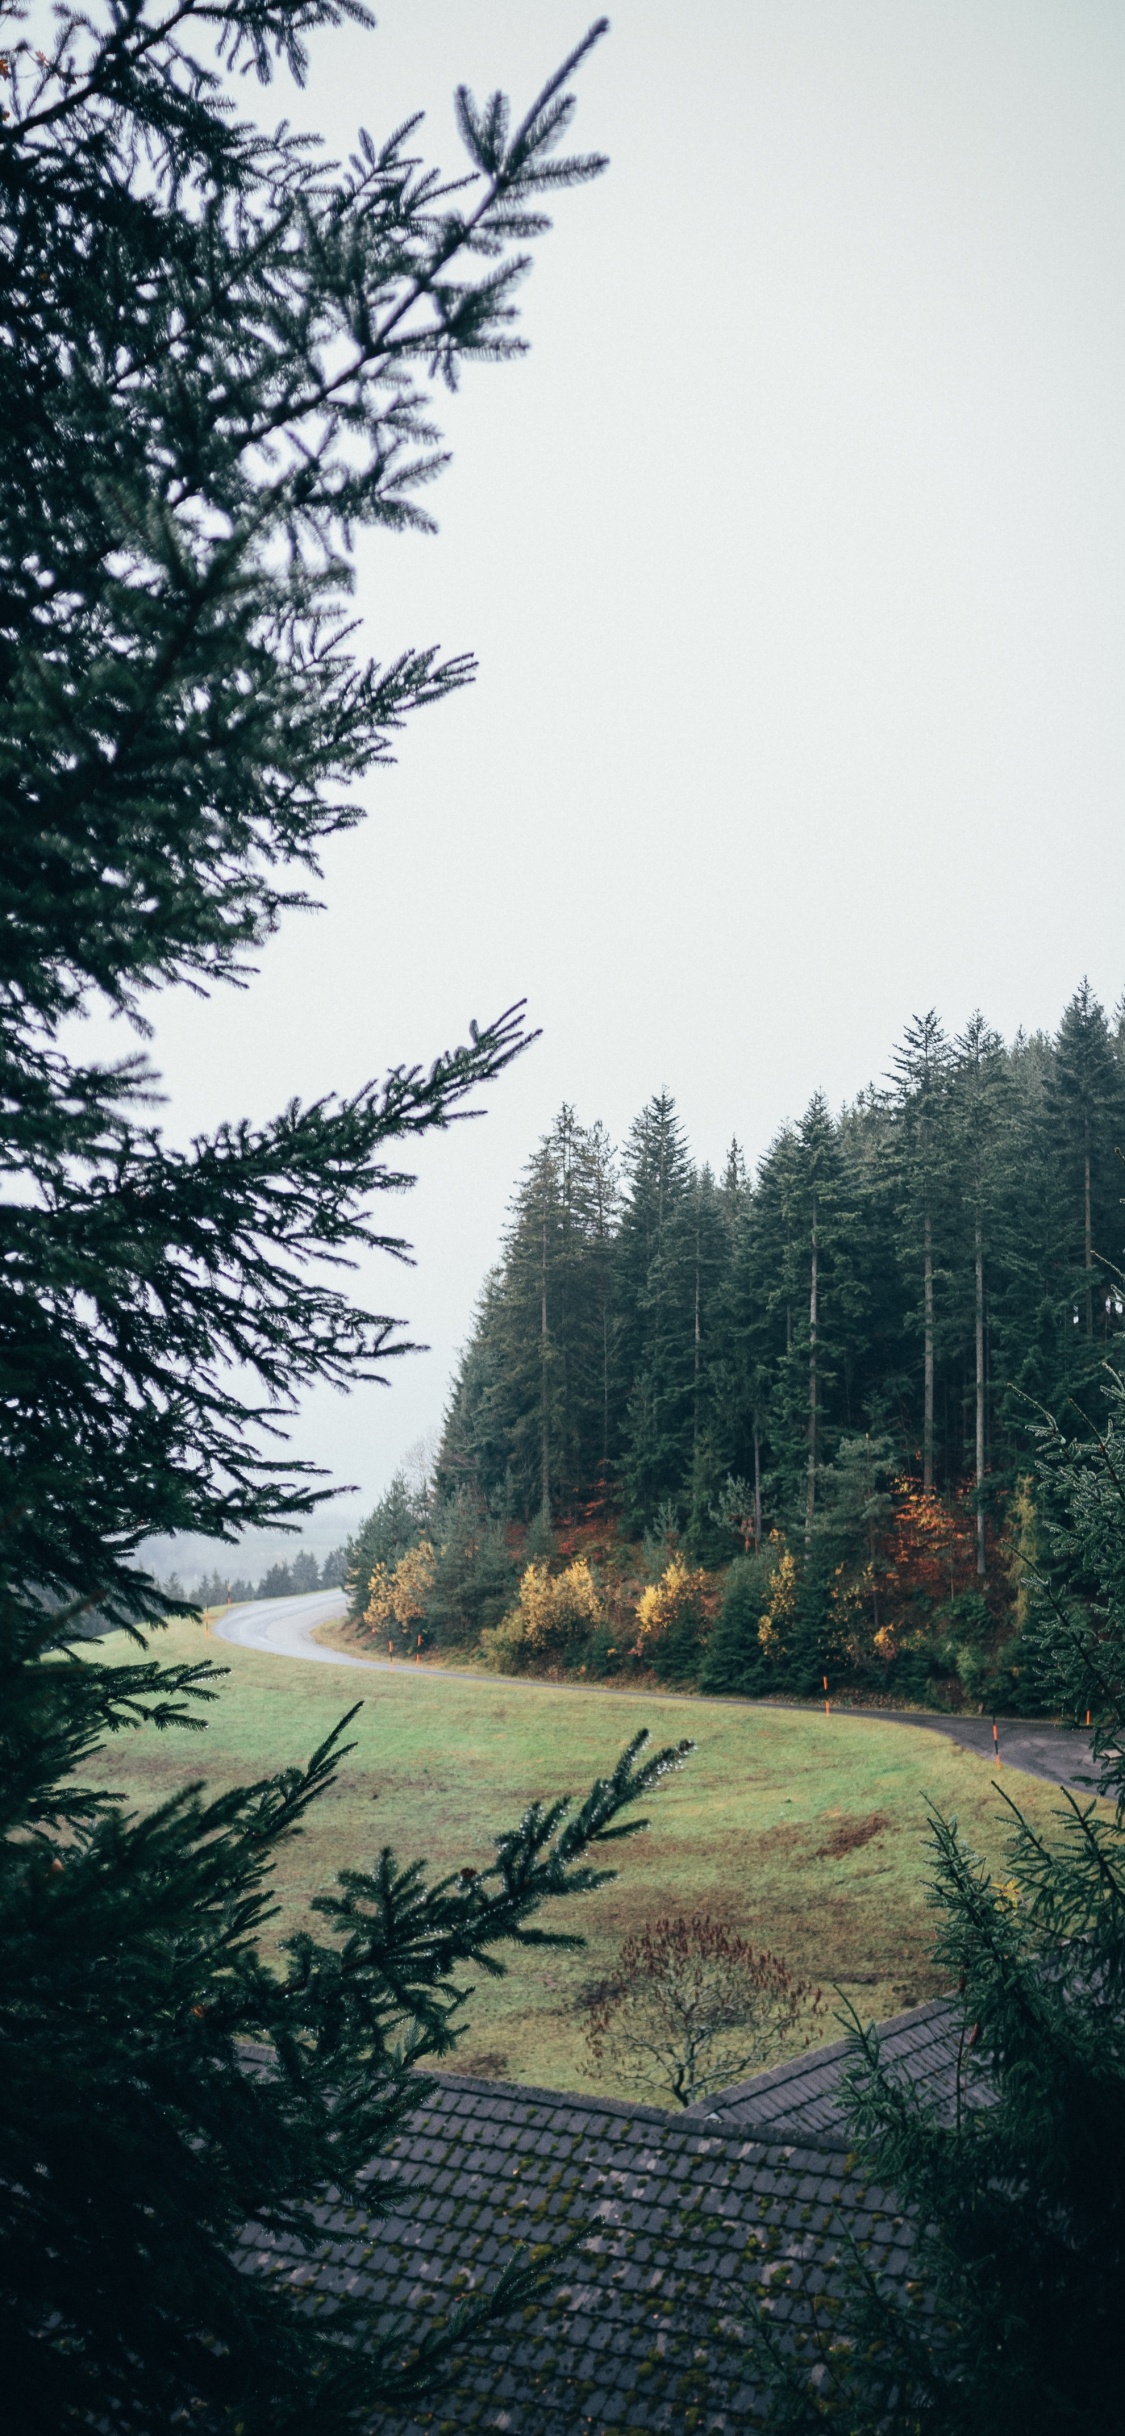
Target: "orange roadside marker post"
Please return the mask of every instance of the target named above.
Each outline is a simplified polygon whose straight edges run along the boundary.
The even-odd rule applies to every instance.
[[[417,1637],[416,1660],[416,1664],[420,1664],[420,1654],[422,1639],[421,1633]]]
[[[992,1722],[992,1728],[995,1762],[998,1769],[1002,1768],[1002,1762],[1000,1756],[998,1730],[997,1722],[995,1717]]]
[[[828,1696],[828,1679],[826,1674],[822,1676],[823,1687],[825,1694],[825,1713],[827,1717],[830,1713],[830,1704]]]
[[[393,1665],[393,1640],[388,1641],[389,1662]]]

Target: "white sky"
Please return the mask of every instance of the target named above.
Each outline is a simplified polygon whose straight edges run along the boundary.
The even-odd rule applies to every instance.
[[[428,1147],[400,1221],[418,1248],[414,1273],[374,1269],[364,1287],[433,1350],[395,1368],[391,1389],[311,1399],[297,1442],[360,1488],[309,1535],[327,1545],[371,1502],[410,1443],[435,1425],[517,1172],[564,1096],[619,1136],[654,1088],[674,1091],[697,1153],[718,1162],[733,1131],[752,1157],[820,1085],[837,1103],[881,1072],[909,1014],[935,1003],[955,1029],[978,1003],[1001,1030],[1053,1024],[1084,970],[1109,1003],[1125,983],[1120,870],[1125,610],[1125,14],[1108,0],[692,0],[620,0],[611,33],[582,73],[576,142],[613,156],[606,178],[561,200],[522,300],[532,353],[520,366],[473,370],[444,418],[456,462],[428,498],[442,531],[365,546],[360,601],[373,653],[431,642],[480,655],[476,687],[417,720],[369,794],[371,819],[327,854],[326,912],[289,923],[248,997],[167,1001],[157,1030],[175,1135],[425,1058],[524,992],[545,1038],[493,1092],[488,1118]],[[377,32],[324,38],[305,98],[276,86],[277,106],[345,148],[361,121],[377,136],[423,105],[430,153],[453,165],[452,87],[504,85],[520,108],[588,22],[573,0],[384,0]]]

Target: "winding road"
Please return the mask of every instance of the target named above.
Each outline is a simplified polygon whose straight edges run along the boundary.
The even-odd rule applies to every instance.
[[[374,1663],[317,1643],[312,1636],[319,1627],[346,1616],[346,1598],[340,1589],[242,1603],[230,1606],[212,1626],[215,1637],[268,1654],[348,1666],[364,1666]]]
[[[341,1666],[413,1675],[410,1663],[359,1657],[319,1642],[314,1637],[319,1627],[345,1616],[346,1603],[343,1591],[326,1591],[232,1605],[212,1627],[216,1637],[263,1653]],[[1090,1738],[1083,1732],[1029,1719],[999,1719],[1001,1778],[1005,1766],[1033,1774],[1082,1794],[1092,1791]],[[993,1759],[992,1723],[989,1718],[849,1708],[836,1713],[943,1734]],[[441,1668],[429,1663],[418,1672],[466,1683],[485,1681],[491,1687],[496,1679],[470,1675],[462,1668]],[[645,1697],[663,1704],[700,1705],[693,1696],[648,1693]],[[547,1686],[538,1679],[509,1678],[509,1688],[576,1689],[574,1685]],[[630,1687],[588,1686],[593,1695],[616,1697]]]

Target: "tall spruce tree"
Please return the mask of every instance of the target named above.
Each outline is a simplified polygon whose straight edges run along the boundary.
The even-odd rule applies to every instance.
[[[754,1478],[760,1489],[764,1446],[766,1504],[771,1521],[789,1527],[803,1508],[807,1475],[807,1427],[806,1378],[798,1344],[804,1304],[808,1291],[797,1138],[793,1127],[786,1126],[760,1161],[753,1202],[736,1256],[735,1274],[742,1311],[743,1350],[754,1429]]]
[[[921,1446],[923,1488],[930,1492],[936,1484],[936,1380],[940,1294],[945,1270],[943,1218],[947,1216],[950,1178],[949,1139],[949,1072],[952,1052],[934,1009],[912,1020],[893,1059],[896,1124],[891,1150],[898,1185],[903,1265],[918,1285],[915,1306],[922,1351]]]
[[[691,1443],[687,1483],[687,1544],[704,1558],[726,1548],[722,1536],[716,1544],[713,1516],[714,1500],[731,1465],[723,1460],[723,1431],[718,1400],[722,1389],[722,1351],[719,1333],[724,1307],[724,1289],[731,1251],[731,1216],[728,1193],[717,1182],[706,1164],[693,1172],[690,1210],[692,1289]]]
[[[1093,1374],[1115,1322],[1115,1291],[1125,1267],[1125,1229],[1122,1224],[1122,1168],[1114,1153],[1125,1150],[1125,1081],[1104,1011],[1085,979],[1066,1009],[1057,1036],[1047,1091],[1047,1108],[1066,1184],[1065,1229],[1058,1250],[1085,1349],[1085,1368]]]
[[[612,1148],[603,1127],[583,1128],[566,1105],[530,1160],[514,1196],[500,1264],[488,1281],[451,1398],[441,1457],[442,1477],[470,1476],[493,1502],[509,1483],[520,1515],[559,1513],[604,1489],[614,1392],[611,1268],[616,1186]]]
[[[999,1036],[990,1030],[978,1010],[956,1042],[950,1083],[955,1154],[960,1174],[963,1221],[958,1271],[970,1290],[961,1300],[971,1313],[972,1361],[972,1441],[977,1533],[977,1580],[983,1585],[986,1575],[986,1472],[988,1456],[989,1385],[989,1312],[996,1271],[1002,1271],[1005,1251],[1004,1188],[1010,1158],[1012,1096],[1008,1065]]]
[[[98,17],[66,10],[6,52],[0,146],[0,387],[8,454],[0,517],[3,1137],[0,1499],[0,2317],[5,2403],[27,2436],[194,2426],[213,2436],[356,2427],[432,2374],[449,2330],[410,2356],[357,2291],[324,2316],[301,2302],[326,2196],[381,2204],[360,2180],[419,2091],[410,2064],[454,2037],[458,1965],[544,1933],[528,1925],[542,1899],[596,1883],[593,1851],[656,1772],[630,1753],[575,1814],[534,1808],[482,1873],[437,1881],[383,1853],[322,1901],[325,1934],[299,1933],[276,1963],[261,1951],[273,1858],[329,1783],[346,1746],[338,1730],[302,1767],[209,1801],[198,1786],[138,1819],[97,1790],[97,1753],[121,1727],[199,1723],[211,1669],[142,1654],[167,1604],[139,1554],[148,1535],[184,1529],[219,1538],[309,1511],[322,1491],[276,1442],[301,1383],[375,1376],[400,1339],[325,1281],[325,1266],[372,1244],[403,1251],[370,1217],[406,1140],[452,1121],[520,1047],[519,1018],[505,1016],[432,1065],[172,1149],[154,1125],[144,1057],[82,1062],[75,1017],[99,1003],[140,1022],[154,986],[235,978],[316,869],[317,841],[358,817],[354,791],[408,713],[466,681],[469,664],[411,651],[383,669],[354,659],[346,616],[353,535],[422,521],[416,489],[437,468],[428,387],[469,359],[511,353],[514,285],[546,191],[584,180],[599,164],[553,157],[571,114],[567,65],[513,132],[505,103],[458,97],[468,176],[445,181],[415,158],[413,126],[335,171],[284,126],[267,136],[234,107],[232,73],[302,67],[309,32],[367,14],[357,0],[190,0],[165,14],[133,0]],[[143,1645],[127,1664],[72,1650],[93,1614]]]
[[[671,1096],[663,1090],[650,1101],[632,1126],[623,1156],[625,1187],[615,1258],[615,1283],[620,1352],[630,1395],[623,1433],[621,1472],[626,1509],[639,1525],[649,1521],[664,1497],[680,1498],[689,1477],[693,1444],[697,1267],[692,1168],[681,1123]]]

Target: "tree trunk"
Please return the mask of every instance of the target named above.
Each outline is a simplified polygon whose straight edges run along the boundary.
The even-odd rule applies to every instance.
[[[924,1406],[923,1487],[925,1492],[932,1492],[934,1485],[934,1303],[932,1221],[931,1213],[927,1209],[924,1220]]]
[[[1088,1340],[1093,1339],[1093,1272],[1090,1131],[1088,1114],[1085,1119],[1084,1152],[1084,1238],[1086,1281],[1086,1332]]]
[[[609,1314],[608,1303],[603,1289],[602,1312],[602,1454],[601,1461],[604,1487],[608,1466],[609,1365]]]
[[[808,1469],[805,1529],[806,1544],[811,1540],[815,1508],[818,1443],[818,1391],[817,1368],[818,1334],[818,1218],[817,1203],[814,1195],[812,1207],[809,1322],[810,1339],[809,1355]]]
[[[701,1302],[699,1213],[697,1192],[697,1218],[695,1238],[694,1305],[693,1380],[693,1453],[698,1445],[700,1376],[701,1358]]]
[[[547,1209],[544,1201],[542,1223],[541,1296],[541,1500],[544,1517],[550,1519],[550,1428],[549,1365]]]
[[[985,1447],[985,1352],[983,1251],[981,1218],[978,1210],[975,1226],[975,1315],[976,1421],[975,1442],[977,1509],[977,1575],[983,1581],[986,1572],[984,1493]]]
[[[754,1456],[754,1511],[755,1551],[759,1551],[761,1546],[762,1528],[761,1478],[760,1461],[760,1437],[757,1414],[755,1412],[753,1434]]]

